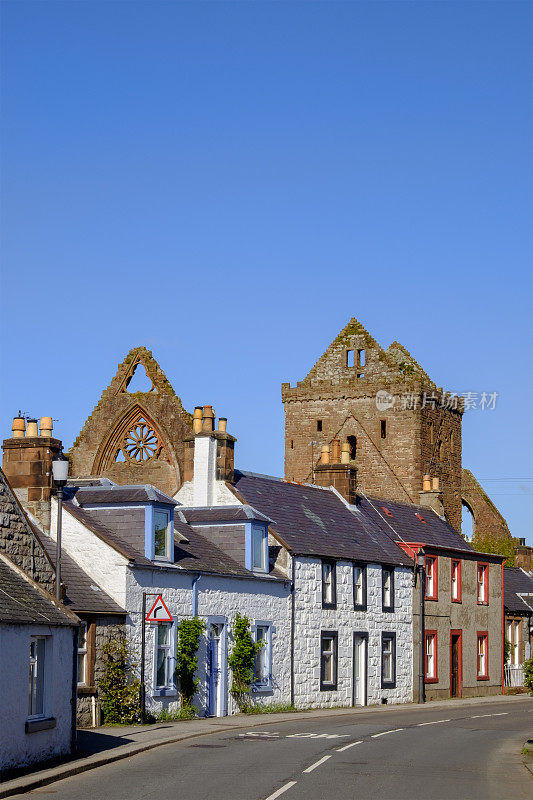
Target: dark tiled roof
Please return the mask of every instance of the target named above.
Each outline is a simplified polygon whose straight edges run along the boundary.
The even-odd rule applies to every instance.
[[[266,522],[273,522],[270,519],[260,512],[248,505],[236,505],[238,506],[200,507],[191,508],[187,507],[177,509],[185,518],[187,522],[192,524],[240,521],[245,522],[251,520],[256,520]]]
[[[245,501],[273,520],[272,528],[294,553],[366,561],[375,563],[412,564],[401,549],[360,511],[351,511],[333,491],[313,486],[288,482],[272,477],[236,471],[234,485],[237,491]]]
[[[429,508],[412,504],[393,502],[388,500],[360,497],[359,508],[368,518],[395,541],[401,540],[461,550],[474,553],[473,549],[459,533],[450,525]]]
[[[125,503],[137,503],[156,502],[176,507],[177,502],[152,485],[141,485],[121,486],[117,485],[111,486],[97,486],[86,488],[69,487],[69,493],[75,496],[76,502],[82,506],[89,505],[105,505]]]
[[[61,582],[67,587],[63,604],[75,612],[102,613],[110,613],[125,614],[124,610],[95,583],[67,553],[63,551],[61,562]],[[56,542],[41,532],[41,539],[55,567],[56,559]]]
[[[532,613],[533,599],[533,577],[519,568],[506,568],[504,570],[504,606],[506,611],[518,613]],[[519,596],[519,594],[526,594],[531,596],[525,602]]]
[[[72,626],[77,624],[75,620],[55,605],[44,592],[40,592],[30,581],[25,579],[17,570],[10,565],[5,557],[0,556],[0,622],[10,624],[45,624],[67,626]]]
[[[144,556],[145,538],[144,510],[132,508],[88,510],[79,508],[69,501],[64,504],[68,511],[103,540],[137,565],[155,567],[164,566],[150,561]],[[212,572],[234,576],[264,578],[247,570],[190,526],[178,519],[176,514],[175,519],[175,564],[185,570]],[[274,571],[265,577],[276,578],[287,578]]]

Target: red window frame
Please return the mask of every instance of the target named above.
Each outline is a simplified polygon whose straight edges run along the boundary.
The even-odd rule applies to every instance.
[[[488,631],[477,631],[476,644],[477,676],[477,680],[489,680],[489,638]],[[482,638],[485,640],[485,673],[481,674],[480,669],[479,642]]]
[[[451,562],[450,590],[451,594],[451,601],[457,603],[462,603],[462,559],[452,559]],[[455,599],[453,596],[453,566],[455,563],[457,566],[457,596]]]
[[[425,600],[438,600],[438,558],[435,556],[426,556],[425,563],[426,574],[425,589]],[[433,587],[432,595],[428,594],[428,582],[427,578],[428,572],[428,562],[432,561],[432,577]]]
[[[478,560],[476,568],[476,581],[477,603],[479,605],[489,605],[489,566],[488,562],[479,562]],[[484,568],[484,600],[479,600],[479,574],[480,568]]]
[[[424,671],[425,683],[437,683],[439,679],[438,678],[438,638],[436,629],[426,629],[425,634],[425,647],[424,654],[425,662]],[[427,641],[431,637],[433,638],[434,646],[434,662],[435,668],[433,677],[428,677]]]

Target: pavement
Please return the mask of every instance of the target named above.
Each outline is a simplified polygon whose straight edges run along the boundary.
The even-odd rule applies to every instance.
[[[520,755],[525,742],[533,736],[533,698],[521,696],[439,701],[421,705],[415,704],[342,709],[327,709],[304,712],[202,719],[176,723],[168,722],[147,726],[113,727],[79,731],[79,755],[70,761],[4,782],[0,786],[0,797],[25,796],[30,792],[49,793],[41,787],[56,783],[51,793],[73,800],[76,796],[104,800],[144,798],[151,793],[143,785],[147,775],[155,775],[163,796],[175,796],[176,782],[186,781],[187,794],[179,793],[186,800],[231,797],[236,800],[240,797],[235,785],[242,783],[244,800],[255,797],[276,800],[278,789],[291,793],[290,800],[310,800],[309,785],[299,779],[298,760],[305,764],[307,759],[325,752],[319,765],[312,765],[312,772],[323,764],[323,773],[327,774],[332,748],[336,748],[336,758],[345,759],[337,745],[347,754],[359,749],[366,759],[365,775],[354,774],[345,763],[345,781],[335,793],[337,800],[343,797],[342,786],[365,783],[364,791],[374,794],[376,785],[383,784],[383,744],[389,735],[394,737],[394,752],[397,757],[399,742],[405,749],[405,764],[411,764],[417,774],[434,774],[439,765],[442,771],[442,754],[446,749],[451,760],[457,759],[459,777],[469,774],[471,760],[476,762],[477,777],[495,763],[493,758],[483,766],[490,746],[496,759],[512,765],[522,783],[526,774],[531,784],[524,791],[517,783],[513,794],[491,794],[502,780],[497,772],[480,797],[514,798],[533,797],[533,778],[521,764],[532,765],[533,758]],[[379,798],[402,797],[397,785],[388,788],[384,785]],[[139,772],[143,777],[126,790],[124,783],[127,777]],[[410,798],[434,796],[425,785],[421,794],[405,794]],[[442,796],[460,798],[477,796],[454,791]],[[292,779],[277,787],[279,770]],[[207,762],[212,770],[217,763],[221,771],[212,775],[205,771]],[[257,746],[255,767],[247,758]],[[413,780],[410,773],[399,777],[407,785]],[[329,795],[329,787],[323,786],[318,800]],[[138,757],[125,765],[115,763],[134,755]],[[505,792],[509,791],[511,775],[505,775]],[[165,785],[166,776],[170,776],[175,791]],[[224,791],[221,787],[221,777],[229,783]],[[91,776],[81,774],[102,766]],[[242,745],[248,742],[244,764]],[[208,761],[202,753],[207,747],[210,751]],[[279,755],[273,759],[275,746],[280,748]],[[474,778],[468,791],[474,792]],[[452,779],[446,768],[446,781]],[[265,757],[270,767],[265,770]]]

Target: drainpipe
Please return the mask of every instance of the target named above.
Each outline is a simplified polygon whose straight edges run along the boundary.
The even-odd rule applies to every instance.
[[[78,676],[77,671],[78,649],[78,639],[79,625],[72,629],[73,631],[73,656],[72,679],[71,708],[71,754],[73,755],[76,749],[77,741],[77,684]]]
[[[198,589],[197,587],[198,583],[202,577],[202,574],[198,574],[193,580],[192,585],[192,616],[195,617],[198,615]]]
[[[292,581],[291,592],[292,596],[291,601],[291,641],[290,660],[291,664],[290,687],[290,699],[291,705],[294,705],[295,694],[294,687],[295,680],[294,679],[294,665],[295,661],[294,654],[295,628],[295,556],[293,553],[292,558]]]
[[[420,549],[417,556],[417,566],[419,577],[419,609],[420,623],[419,627],[420,631],[419,654],[419,680],[418,703],[425,703],[425,601],[425,556],[424,551]]]

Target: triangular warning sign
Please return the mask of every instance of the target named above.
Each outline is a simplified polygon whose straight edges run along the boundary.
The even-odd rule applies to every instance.
[[[146,617],[146,621],[158,623],[163,622],[173,622],[172,616],[163,600],[162,596],[158,595]]]

